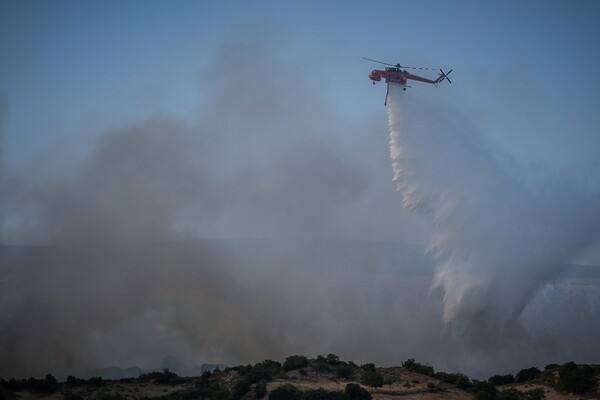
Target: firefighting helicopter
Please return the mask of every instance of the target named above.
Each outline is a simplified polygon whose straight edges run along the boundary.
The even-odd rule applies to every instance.
[[[387,85],[386,97],[385,100],[384,105],[386,105],[389,92],[389,83],[401,86],[405,91],[408,86],[406,81],[411,80],[419,81],[436,85],[446,79],[451,84],[451,80],[447,77],[452,71],[452,69],[446,73],[441,69],[438,70],[442,73],[434,80],[415,75],[408,72],[407,69],[426,70],[435,70],[434,68],[414,67],[403,66],[398,63],[394,65],[389,63],[383,62],[368,58],[362,57],[363,59],[389,66],[382,70],[375,69],[368,75],[374,84],[384,78]]]

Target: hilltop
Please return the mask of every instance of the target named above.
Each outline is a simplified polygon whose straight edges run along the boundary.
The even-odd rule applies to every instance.
[[[254,365],[244,365],[208,371],[197,377],[181,377],[167,369],[160,372],[150,372],[131,379],[107,380],[97,377],[85,380],[70,376],[60,384],[51,374],[42,379],[0,380],[0,400],[36,400],[41,399],[64,400],[189,400],[196,399],[229,400],[400,400],[408,399],[489,400],[568,400],[600,398],[600,365],[578,365],[572,362],[561,365],[551,363],[542,371],[534,367],[520,370],[516,374],[494,375],[485,380],[476,380],[459,373],[434,372],[433,367],[409,359],[397,367],[379,367],[373,364],[358,365],[352,362],[341,361],[335,354],[310,359],[298,355],[287,357],[283,364],[269,359]]]

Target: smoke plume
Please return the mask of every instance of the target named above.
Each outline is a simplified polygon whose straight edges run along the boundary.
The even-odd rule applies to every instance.
[[[0,256],[0,377],[7,379],[51,374],[85,376],[92,369],[109,366],[156,368],[165,356],[173,356],[185,366],[207,363],[243,364],[301,354],[312,357],[333,352],[345,360],[395,365],[411,357],[449,371],[495,373],[564,360],[600,357],[597,341],[600,325],[593,319],[600,301],[596,287],[542,286],[595,237],[598,215],[585,195],[570,187],[549,183],[534,190],[515,177],[508,161],[492,153],[457,113],[413,99],[402,104],[403,98],[391,88],[389,110],[394,171],[405,206],[429,217],[432,229],[400,207],[390,176],[385,120],[378,117],[352,125],[329,105],[324,90],[294,63],[283,58],[291,47],[282,32],[266,24],[252,24],[226,38],[201,74],[198,84],[202,102],[197,114],[186,118],[160,111],[139,120],[115,122],[113,128],[98,135],[82,155],[68,147],[7,171],[2,198],[7,216]],[[438,263],[418,245],[398,244],[421,241],[432,230],[431,246]]]

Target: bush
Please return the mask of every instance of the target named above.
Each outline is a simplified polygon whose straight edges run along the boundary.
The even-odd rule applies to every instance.
[[[78,378],[75,377],[71,375],[69,375],[66,380],[65,382],[70,385],[79,385],[84,383],[85,381],[85,380]]]
[[[417,373],[429,376],[434,376],[434,368],[428,365],[424,365],[417,362],[416,363],[414,359],[407,359],[406,361],[402,363],[402,365],[406,370]]]
[[[261,379],[256,385],[254,389],[254,392],[256,399],[261,399],[264,397],[267,392],[267,382],[265,379]]]
[[[559,367],[559,365],[555,363],[551,363],[551,364],[546,365],[544,369],[546,371],[555,369]]]
[[[350,399],[355,400],[372,400],[372,396],[368,391],[357,384],[350,383],[345,386],[345,393]]]
[[[308,366],[308,361],[306,357],[304,356],[297,355],[293,355],[286,358],[286,360],[282,366],[283,370],[287,372],[293,370],[304,368]]]
[[[349,364],[345,363],[341,363],[335,367],[335,375],[339,378],[343,379],[347,379],[353,376],[354,372],[354,370]]]
[[[383,377],[376,369],[375,365],[373,363],[369,363],[361,366],[361,383],[368,386],[372,388],[379,387],[383,386]]]
[[[577,366],[573,361],[562,365],[559,369],[559,378],[557,383],[557,387],[560,391],[577,394],[583,394],[592,390],[595,386],[594,372],[593,368],[587,365]]]
[[[331,369],[330,365],[327,360],[326,358],[321,355],[319,355],[316,360],[315,363],[314,367],[316,371],[320,373],[329,372]]]
[[[271,400],[300,400],[301,396],[301,392],[292,384],[284,384],[275,389],[269,394],[268,399]]]
[[[476,396],[477,400],[493,400],[496,398],[497,390],[495,386],[487,381],[483,381],[473,380],[473,386],[468,390]]]
[[[349,400],[347,396],[344,392],[338,391],[328,391],[324,389],[321,388],[317,389],[310,389],[306,391],[302,392],[301,399],[304,400]]]
[[[331,353],[327,355],[326,359],[329,364],[333,365],[337,365],[341,363],[341,362],[338,356],[334,354]]]
[[[44,379],[29,378],[24,386],[24,388],[34,391],[46,394],[50,394],[55,392],[58,388],[58,384],[56,378],[48,373]]]
[[[536,388],[526,392],[527,400],[542,400],[546,398],[544,389],[540,388]]]
[[[460,389],[466,390],[473,386],[470,380],[466,375],[459,373],[451,373],[439,372],[434,374],[435,378],[443,382],[451,384],[455,386]]]
[[[539,376],[541,372],[538,368],[534,367],[530,367],[532,368],[523,369],[518,372],[516,376],[516,381],[521,383],[522,382],[528,381],[534,379],[538,376]]]
[[[102,378],[103,377],[98,376],[94,377],[92,377],[88,379],[86,383],[89,385],[97,387],[103,386],[104,382]]]
[[[281,363],[271,360],[267,359],[260,363],[255,365],[253,369],[262,371],[265,379],[270,380],[281,371],[282,365]]]
[[[147,380],[151,380],[160,385],[174,385],[184,382],[183,378],[179,377],[176,373],[169,371],[169,369],[163,369],[163,372],[152,372],[145,374],[140,375],[138,379],[143,381]]]
[[[256,364],[251,370],[244,369],[245,374],[244,379],[248,381],[253,384],[263,380],[269,381],[272,380],[274,376],[278,374],[281,369],[281,364],[277,362],[270,360],[266,360],[261,363]]]
[[[525,400],[525,394],[522,392],[516,389],[511,388],[500,392],[496,395],[495,399],[498,400]]]
[[[235,400],[239,399],[244,395],[249,392],[251,387],[252,383],[246,379],[241,379],[243,380],[238,381],[235,386],[232,394],[232,398]]]
[[[545,399],[545,394],[544,389],[538,388],[523,392],[513,388],[512,388],[497,393],[495,400],[541,400]]]
[[[514,383],[515,381],[515,377],[511,374],[507,374],[505,375],[495,375],[489,378],[488,381],[493,384],[497,386],[507,384]]]

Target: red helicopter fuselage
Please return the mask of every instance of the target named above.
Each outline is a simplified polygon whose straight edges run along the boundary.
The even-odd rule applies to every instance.
[[[440,82],[444,79],[444,75],[441,74],[434,80],[426,78],[416,75],[410,73],[397,67],[386,67],[385,70],[380,70],[374,69],[369,75],[369,77],[373,82],[374,85],[376,81],[381,81],[382,77],[386,83],[392,83],[400,85],[406,85],[408,80],[412,80],[419,81],[427,83],[436,84]]]

